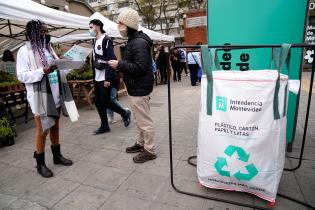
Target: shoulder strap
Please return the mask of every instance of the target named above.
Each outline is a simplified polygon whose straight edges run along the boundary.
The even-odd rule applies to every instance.
[[[200,69],[200,66],[195,57],[192,51],[191,54],[195,62],[199,67]]]

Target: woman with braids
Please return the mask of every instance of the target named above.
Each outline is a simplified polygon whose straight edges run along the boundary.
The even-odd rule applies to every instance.
[[[54,173],[45,165],[45,140],[48,133],[49,132],[51,143],[51,148],[53,155],[53,160],[54,164],[58,164],[66,166],[72,165],[72,161],[63,157],[60,150],[59,135],[59,120],[61,111],[62,109],[63,114],[67,115],[65,103],[68,99],[72,97],[66,82],[65,75],[71,71],[58,71],[57,66],[48,64],[53,60],[58,58],[51,46],[47,26],[42,22],[38,20],[32,20],[27,23],[26,28],[26,35],[27,41],[25,45],[19,49],[17,56],[17,76],[20,81],[25,84],[27,92],[27,99],[33,112],[36,129],[35,138],[35,148],[34,157],[37,163],[37,172],[44,177],[52,177]]]

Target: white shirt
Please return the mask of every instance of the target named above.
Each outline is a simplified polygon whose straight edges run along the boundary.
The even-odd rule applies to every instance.
[[[189,52],[187,55],[187,60],[188,64],[198,64],[201,68],[202,66],[201,61],[201,57],[199,52]]]
[[[103,35],[98,39],[96,39],[95,45],[94,49],[96,54],[97,53],[99,55],[103,55],[103,50],[102,46],[103,40],[105,36],[105,34]],[[105,70],[99,70],[95,68],[95,81],[105,81]],[[93,60],[95,56],[94,54],[94,50],[93,52]]]
[[[185,62],[186,63],[187,62],[186,57],[187,57],[185,49],[181,49],[180,52],[180,61],[181,63]]]
[[[20,82],[25,83],[25,85],[27,93],[27,99],[30,105],[33,114],[38,114],[34,112],[34,96],[33,83],[41,81],[44,75],[44,72],[42,67],[37,69],[32,69],[31,61],[30,61],[28,49],[26,45],[23,45],[19,50],[17,54],[17,64],[16,68],[17,72],[17,77]],[[71,70],[65,70],[66,75],[67,74],[71,72]]]

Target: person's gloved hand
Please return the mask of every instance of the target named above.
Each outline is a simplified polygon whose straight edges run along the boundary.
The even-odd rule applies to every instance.
[[[44,67],[43,70],[46,75],[53,72],[57,69],[57,65],[51,65],[53,66]]]

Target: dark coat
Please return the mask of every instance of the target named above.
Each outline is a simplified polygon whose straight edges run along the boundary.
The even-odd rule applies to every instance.
[[[128,34],[128,41],[126,45],[123,59],[119,61],[118,66],[118,70],[123,74],[123,78],[127,88],[128,94],[131,96],[146,96],[150,94],[153,90],[154,78],[152,67],[152,63],[151,48],[153,44],[152,40],[146,34],[141,31],[134,31],[131,35]]]

